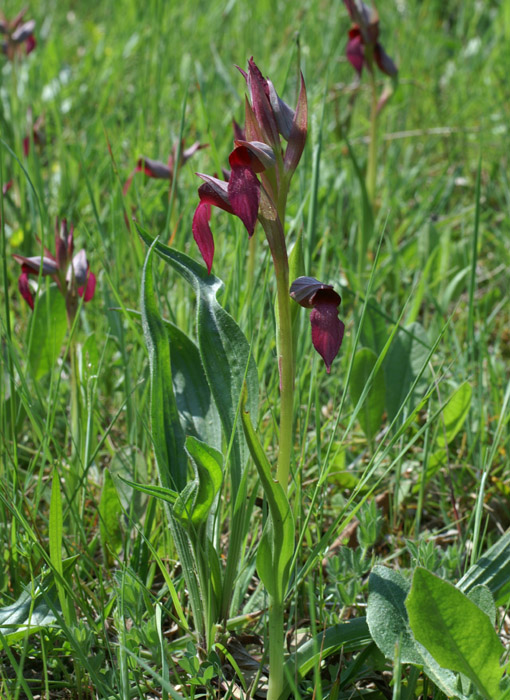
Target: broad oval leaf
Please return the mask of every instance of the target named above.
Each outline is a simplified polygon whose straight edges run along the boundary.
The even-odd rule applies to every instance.
[[[498,697],[500,692],[499,683],[504,671],[499,662],[504,650],[503,646],[496,633],[489,617],[472,601],[457,588],[448,582],[439,578],[425,569],[418,567],[414,572],[411,590],[406,602],[411,627],[417,640],[425,647],[441,666],[463,673],[475,684],[481,694],[489,700]]]
[[[57,286],[52,284],[40,294],[33,314],[31,318],[30,333],[31,340],[29,354],[29,361],[34,379],[38,379],[52,370],[60,354],[67,330],[67,323],[65,301]]]
[[[385,396],[386,392],[384,374],[381,367],[373,377],[371,385],[366,394],[357,414],[358,420],[370,444],[380,428],[385,404]],[[356,353],[351,371],[350,388],[351,398],[355,407],[357,406],[367,385],[370,376],[377,362],[377,355],[370,348],[362,348]]]

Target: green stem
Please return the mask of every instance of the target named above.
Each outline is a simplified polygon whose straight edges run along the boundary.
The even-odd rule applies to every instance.
[[[284,264],[275,266],[277,289],[278,316],[277,321],[278,345],[278,364],[280,380],[280,414],[279,449],[277,467],[277,478],[285,492],[287,490],[292,452],[292,438],[294,391],[294,369],[292,323],[290,306],[288,261],[286,255]]]
[[[377,133],[378,111],[378,103],[377,88],[374,71],[370,71],[371,91],[371,106],[370,129],[370,139],[368,157],[366,184],[368,197],[373,207],[375,201],[376,185],[377,159]]]
[[[278,700],[282,694],[284,686],[284,607],[282,601],[271,598],[269,608],[269,622],[268,626],[269,642],[269,678],[268,685],[267,700]]]

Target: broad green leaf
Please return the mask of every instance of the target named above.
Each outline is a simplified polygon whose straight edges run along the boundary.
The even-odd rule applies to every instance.
[[[51,285],[40,294],[32,317],[30,330],[31,342],[29,353],[29,361],[34,379],[39,379],[53,368],[60,354],[67,330],[67,323],[65,301],[56,285]]]
[[[224,577],[224,592],[221,615],[227,617],[231,594],[242,560],[241,551],[246,531],[246,472],[245,467],[248,457],[248,451],[238,416],[244,383],[247,387],[247,404],[252,416],[256,418],[258,411],[258,381],[257,370],[248,342],[238,325],[215,298],[224,285],[215,275],[208,275],[206,269],[187,256],[157,241],[153,244],[158,255],[184,278],[193,288],[197,297],[197,336],[200,355],[207,380],[218,411],[229,448],[229,471],[231,482],[231,491],[234,496],[231,518],[231,533]],[[154,241],[148,233],[138,228],[139,234],[149,246]]]
[[[406,601],[410,624],[416,639],[425,647],[441,666],[463,673],[473,682],[481,694],[488,700],[499,700],[499,682],[504,672],[499,662],[504,650],[503,646],[496,633],[489,617],[473,602],[453,585],[439,578],[425,569],[418,567],[414,572],[411,590]]]
[[[107,554],[110,550],[115,553],[121,546],[123,540],[121,522],[123,514],[123,509],[117,491],[116,487],[109,470],[105,469],[103,476],[103,485],[98,509],[99,513],[99,519],[100,535],[103,549]]]
[[[221,426],[219,414],[213,399],[202,364],[198,348],[192,340],[176,326],[164,320],[170,343],[170,352],[173,386],[177,407],[185,435],[192,435],[216,449],[221,449]]]
[[[166,329],[158,310],[154,294],[152,270],[152,259],[153,245],[147,254],[143,272],[141,301],[143,329],[150,360],[151,392],[151,423],[152,437],[160,481],[162,486],[180,491],[185,487],[187,479],[187,460],[184,445],[185,440],[179,417],[173,389],[169,346]]]
[[[361,330],[361,341],[363,345],[369,348],[379,356],[383,350],[388,339],[388,331],[387,324],[384,318],[383,313],[375,297],[371,297],[367,300],[365,313]]]
[[[472,391],[471,385],[466,381],[457,388],[447,401],[443,411],[444,431],[440,429],[437,436],[437,442],[440,446],[444,446],[446,440],[446,444],[450,444],[462,427],[468,415],[471,403]]]
[[[405,601],[410,585],[408,581],[398,572],[383,566],[375,566],[369,577],[369,594],[367,612],[367,621],[372,637],[383,654],[388,658],[393,659],[395,654],[396,645],[398,644],[398,654],[402,663],[407,663],[424,667],[425,672],[441,690],[449,696],[458,695],[456,678],[454,674],[440,666],[422,645],[417,642],[410,627]]]
[[[386,406],[390,422],[400,412],[405,400],[415,381],[420,377],[407,403],[407,408],[409,412],[416,406],[426,389],[428,384],[427,380],[428,372],[426,365],[429,353],[429,342],[426,332],[419,323],[412,323],[405,329],[399,330],[390,347],[383,364],[386,383]]]
[[[234,320],[217,301],[216,296],[223,286],[222,281],[213,275],[208,275],[206,269],[184,254],[174,250],[156,240],[155,242],[146,232],[138,228],[141,237],[149,245],[153,245],[156,253],[180,274],[193,288],[197,296],[197,332],[199,349],[203,367],[221,419],[224,431],[228,442],[234,434],[231,456],[231,475],[233,492],[237,493],[241,480],[241,474],[248,455],[240,426],[237,419],[243,387],[245,380],[248,388],[248,407],[252,416],[256,418],[258,411],[258,383],[257,370],[246,338]]]
[[[249,412],[243,406],[242,415],[242,422],[247,442],[259,476],[269,506],[270,520],[266,524],[257,555],[257,561],[258,573],[270,596],[282,602],[289,578],[291,560],[294,552],[294,520],[288,499],[280,483],[274,480],[270,465],[266,457],[257,435],[254,430]]]
[[[213,400],[207,379],[202,364],[198,348],[192,339],[167,319],[161,318],[166,328],[170,344],[170,351],[173,387],[177,406],[183,429],[186,435],[193,435],[217,449],[221,449],[221,423],[217,408]],[[141,318],[141,313],[132,309],[128,309],[129,315],[135,318]]]
[[[494,597],[497,606],[506,606],[510,600],[510,531],[508,531],[491,547],[486,551],[458,582],[457,587],[467,594],[476,585],[484,584],[488,587]]]
[[[337,624],[321,632],[314,638],[307,641],[298,648],[296,652],[289,657],[284,666],[285,670],[284,690],[280,696],[280,700],[286,700],[292,690],[287,679],[291,677],[299,682],[315,667],[328,657],[341,651],[345,653],[357,651],[369,645],[372,642],[365,617],[359,617]]]
[[[8,644],[14,643],[30,634],[37,632],[46,626],[53,625],[56,621],[54,610],[59,611],[59,603],[55,588],[55,578],[51,571],[47,571],[36,578],[32,585],[27,587],[15,602],[0,609],[0,632]],[[75,556],[62,560],[62,575],[66,576],[71,570],[78,557]]]
[[[380,428],[385,402],[385,383],[383,371],[380,367],[372,380],[371,386],[366,394],[357,416],[361,426],[370,444]],[[349,387],[353,403],[356,407],[361,398],[373,369],[377,362],[377,355],[368,348],[362,348],[356,354],[354,359]]]
[[[481,584],[470,589],[467,593],[468,598],[478,606],[489,618],[494,627],[496,623],[496,617],[497,611],[493,596],[489,589],[486,585]]]
[[[37,584],[32,592],[29,588],[24,590],[15,603],[0,608],[0,632],[9,644],[14,643],[28,635],[39,631],[44,627],[54,624],[56,620],[52,607],[58,610],[59,604],[52,578],[45,577],[44,584]]]

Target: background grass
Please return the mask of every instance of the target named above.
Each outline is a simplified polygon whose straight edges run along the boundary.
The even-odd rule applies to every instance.
[[[362,192],[355,165],[365,168],[370,94],[364,82],[355,89],[353,72],[344,55],[349,20],[341,0],[312,2],[107,2],[33,3],[27,16],[36,20],[37,49],[17,65],[0,62],[1,177],[14,183],[3,201],[3,247],[1,316],[0,475],[1,606],[15,602],[26,588],[34,593],[57,564],[50,560],[50,507],[52,474],[61,480],[63,499],[63,557],[74,557],[59,584],[71,604],[60,612],[51,588],[41,603],[57,622],[10,644],[0,635],[0,697],[166,697],[176,683],[176,665],[184,652],[193,660],[196,648],[184,649],[188,610],[181,573],[160,506],[128,491],[121,498],[126,514],[106,537],[99,534],[108,506],[98,514],[106,469],[140,480],[153,479],[154,469],[149,428],[147,355],[139,321],[126,310],[138,309],[144,246],[124,221],[133,213],[146,229],[199,260],[189,225],[197,202],[195,172],[221,172],[232,146],[232,119],[243,122],[244,81],[236,70],[252,55],[286,100],[293,105],[298,56],[306,80],[310,109],[309,139],[289,199],[289,239],[304,231],[308,273],[335,285],[343,297],[341,312],[348,332],[329,377],[311,348],[307,318],[303,314],[299,336],[295,484],[298,495],[299,568],[309,576],[298,577],[289,606],[289,626],[313,632],[364,610],[367,574],[373,558],[407,568],[418,561],[453,580],[509,526],[508,425],[503,402],[508,380],[509,342],[509,103],[510,15],[508,2],[463,0],[380,3],[382,42],[399,67],[399,88],[381,117],[375,220],[360,248],[364,217]],[[52,250],[56,215],[75,222],[77,247],[84,246],[98,283],[95,299],[81,309],[77,332],[82,348],[82,385],[87,401],[81,430],[86,439],[80,449],[81,488],[73,498],[66,489],[70,462],[69,369],[64,350],[51,372],[35,380],[32,313],[18,295],[13,254],[37,255],[41,242]],[[260,431],[270,456],[276,448],[276,387],[272,284],[267,247],[260,230],[255,233],[255,281],[247,275],[248,240],[239,222],[216,211],[211,219],[216,245],[214,272],[226,282],[222,301],[250,339],[262,382]],[[349,388],[350,366],[357,347],[368,346],[379,355],[394,324],[420,323],[424,330],[422,359],[427,360],[421,390],[430,396],[414,419],[400,431],[387,412],[372,445],[361,430]],[[137,175],[126,199],[121,188],[140,155],[165,160],[182,133],[186,146],[197,140],[210,145],[181,168],[170,210],[168,183]],[[168,267],[155,267],[162,314],[193,336],[194,298]],[[467,380],[473,394],[463,428],[445,445],[444,405],[454,390]],[[335,549],[323,569],[321,559],[364,500],[359,548]],[[301,695],[333,695],[340,657],[301,687]],[[23,157],[22,142],[30,127],[31,118],[44,114],[46,142]],[[387,688],[381,665],[354,673],[351,685]],[[238,600],[237,615],[263,608],[263,598],[248,585],[253,569],[246,568],[245,600]],[[402,395],[393,412],[405,418],[410,407]],[[264,618],[245,627],[263,636]],[[10,17],[20,8],[9,0],[2,9]],[[378,514],[373,508],[375,494],[386,494]],[[386,382],[399,383],[399,375],[385,368]],[[193,686],[182,685],[178,692],[193,696]]]

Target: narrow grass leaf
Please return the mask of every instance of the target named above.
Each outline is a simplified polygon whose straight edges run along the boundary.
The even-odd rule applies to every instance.
[[[350,653],[367,647],[372,641],[365,616],[343,622],[328,628],[303,644],[287,660],[284,667],[285,673],[284,688],[279,700],[285,700],[291,694],[291,686],[289,682],[289,678],[299,682],[314,668],[330,656],[339,652]]]
[[[257,569],[260,577],[270,595],[279,600],[283,600],[289,578],[290,563],[294,552],[294,520],[288,499],[281,484],[274,480],[271,468],[252,424],[249,412],[245,408],[242,412],[242,422],[247,442],[267,499],[271,517],[270,524],[266,524],[257,555]]]
[[[414,572],[411,590],[406,602],[410,625],[417,640],[425,647],[441,666],[463,673],[473,682],[481,694],[488,700],[499,698],[499,683],[504,671],[499,662],[504,650],[503,646],[496,633],[490,619],[478,606],[452,584],[439,578],[425,569],[418,567]]]
[[[63,518],[62,499],[60,487],[60,481],[58,473],[54,469],[52,481],[49,520],[49,551],[51,563],[56,575],[55,578],[58,595],[62,611],[65,618],[68,611],[67,597],[65,589],[62,584],[63,568],[62,549],[63,527]],[[71,622],[67,617],[66,622]]]
[[[497,606],[507,606],[510,600],[510,529],[481,556],[475,564],[471,566],[457,584],[460,590],[467,593],[473,588],[484,583],[489,589],[494,597]]]

